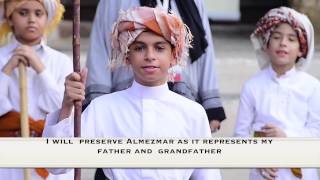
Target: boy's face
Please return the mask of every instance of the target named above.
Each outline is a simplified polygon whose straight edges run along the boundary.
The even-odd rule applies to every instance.
[[[299,38],[298,40],[297,34],[290,25],[286,23],[282,23],[277,27],[275,29],[271,35],[266,51],[269,55],[271,60],[271,63],[273,67],[280,68],[291,69],[295,64],[297,58],[302,56],[302,53],[300,49]]]
[[[143,85],[148,86],[158,86],[163,84],[167,81],[168,71],[170,65],[174,65],[175,63],[173,56],[171,44],[162,37],[151,32],[142,32],[130,46],[128,55],[127,59],[127,63],[131,65],[134,73],[134,77],[137,82]]]
[[[16,38],[18,40],[23,44],[32,45],[38,44],[40,42],[44,32],[46,26],[47,20],[47,16],[46,11],[43,6],[42,4],[41,4],[37,1],[33,0],[29,0],[24,3],[18,8],[16,8],[12,14],[9,19],[9,23]]]

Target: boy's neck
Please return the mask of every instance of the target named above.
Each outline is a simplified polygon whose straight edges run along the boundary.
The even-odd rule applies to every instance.
[[[25,41],[22,40],[17,38],[16,40],[20,43],[24,45],[32,46],[39,45],[41,42],[41,38],[40,40],[30,41],[29,42]]]
[[[134,81],[142,86],[147,87],[153,88],[151,87],[157,87],[165,85],[167,82],[166,81],[160,84],[145,83],[142,83],[136,80],[134,80]]]
[[[272,66],[271,64],[273,70],[276,72],[278,78],[279,77],[283,75],[287,73],[286,72],[290,71],[293,67],[295,65],[285,66],[287,65],[281,66],[276,66],[272,64]]]

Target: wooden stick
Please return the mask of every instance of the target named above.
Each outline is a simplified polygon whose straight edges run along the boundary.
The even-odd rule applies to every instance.
[[[27,89],[27,79],[26,68],[24,64],[23,63],[19,63],[19,80],[20,88],[20,118],[21,136],[24,137],[29,137],[30,129],[29,131],[28,112],[28,108]],[[24,180],[31,180],[31,170],[26,168],[24,170]]]
[[[76,72],[80,73],[80,0],[73,0],[73,64],[74,72]],[[75,105],[74,112],[74,136],[77,137],[81,137],[81,115],[82,103],[80,102],[74,102],[74,107]],[[79,168],[75,168],[74,180],[80,180],[81,178],[81,169]]]

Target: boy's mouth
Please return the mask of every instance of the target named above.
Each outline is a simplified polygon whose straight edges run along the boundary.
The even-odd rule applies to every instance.
[[[151,73],[157,70],[159,67],[155,66],[143,66],[142,68],[145,72],[150,73]]]
[[[281,50],[277,50],[276,53],[277,55],[283,57],[281,56],[285,56],[289,53],[287,51]]]
[[[27,29],[29,31],[36,31],[38,29],[36,27],[32,26],[28,26]]]

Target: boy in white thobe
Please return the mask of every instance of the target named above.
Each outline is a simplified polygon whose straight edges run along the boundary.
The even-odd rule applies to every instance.
[[[130,65],[134,73],[134,81],[132,86],[125,90],[101,96],[93,100],[82,114],[82,136],[87,137],[188,137],[206,138],[211,136],[208,120],[204,109],[198,104],[177,94],[170,91],[167,86],[168,72],[169,67],[183,61],[187,55],[187,49],[190,45],[191,36],[180,19],[176,16],[155,8],[137,7],[122,13],[114,27],[112,41],[113,49],[111,63],[112,67],[126,63]],[[48,116],[44,134],[51,136],[73,136],[73,118],[70,117],[74,100],[84,100],[84,84],[86,77],[86,70],[79,74],[73,73],[66,78],[66,92],[61,110]],[[219,170],[213,169],[104,169],[104,172],[109,179],[175,179],[179,180],[198,179],[221,179]]]
[[[204,6],[203,0],[185,1],[166,0],[162,1],[150,0],[105,0],[99,2],[94,20],[90,37],[91,40],[86,63],[89,71],[86,86],[86,98],[84,105],[89,104],[91,100],[98,96],[109,93],[125,89],[131,86],[133,79],[133,73],[131,69],[123,67],[117,68],[112,71],[106,67],[108,63],[105,60],[110,58],[111,44],[111,36],[112,26],[117,19],[120,10],[126,10],[132,7],[139,6],[159,6],[169,12],[169,9],[193,26],[191,32],[194,36],[193,46],[190,50],[190,54],[196,54],[198,55],[188,57],[186,61],[187,65],[181,69],[178,65],[172,69],[176,69],[176,80],[170,88],[175,92],[195,101],[201,104],[206,111],[213,133],[220,128],[220,124],[226,117],[218,88],[218,84],[215,67],[215,57],[211,31],[207,15]],[[106,74],[103,76],[100,74]]]
[[[245,83],[240,99],[240,104],[235,132],[235,136],[245,137],[255,136],[278,137],[320,137],[320,84],[318,80],[310,75],[303,71],[312,58],[314,49],[314,37],[313,27],[308,18],[304,15],[292,9],[284,7],[280,7],[269,11],[258,23],[257,28],[251,36],[252,41],[256,51],[258,60],[262,68],[262,70]],[[253,180],[273,179],[280,180],[318,180],[317,169],[309,169],[293,168],[289,169],[264,168],[251,170],[250,179]]]
[[[61,20],[64,8],[59,0],[5,0],[1,12],[5,13],[0,15],[0,40],[5,42],[11,32],[13,34],[6,45],[0,49],[0,80],[1,84],[0,91],[0,137],[15,137],[20,136],[20,114],[19,74],[17,66],[20,60],[28,66],[26,72],[27,76],[28,108],[29,121],[31,136],[36,137],[41,137],[44,125],[44,119],[49,112],[53,112],[57,110],[61,104],[63,97],[65,77],[72,71],[72,64],[70,58],[63,54],[47,46],[44,41],[46,33],[54,30]],[[73,172],[58,176],[50,174],[43,168],[31,169],[32,180],[40,180],[44,179],[51,180],[64,180],[73,178]],[[0,180],[20,180],[24,178],[23,169],[0,168]]]

